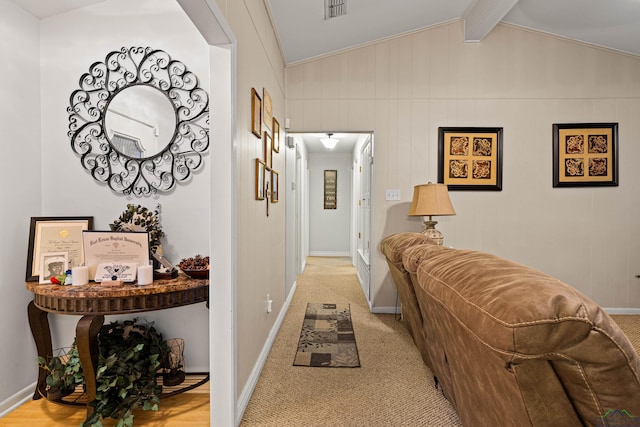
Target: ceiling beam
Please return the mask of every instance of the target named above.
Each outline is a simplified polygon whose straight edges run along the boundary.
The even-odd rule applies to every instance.
[[[477,0],[467,9],[464,15],[464,38],[465,42],[479,42],[492,31],[492,30],[519,0]]]

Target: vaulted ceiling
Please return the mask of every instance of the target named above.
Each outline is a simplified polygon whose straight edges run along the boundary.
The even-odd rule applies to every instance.
[[[482,40],[497,23],[504,22],[640,56],[640,0],[345,0],[347,14],[325,20],[325,0],[265,0],[275,25],[286,63],[290,64],[400,34],[460,19],[464,20],[465,40],[471,42]]]
[[[290,64],[397,35],[460,19],[464,19],[465,39],[470,42],[482,40],[498,22],[504,22],[631,54],[640,56],[640,0],[332,0],[346,3],[346,14],[325,20],[325,4],[331,0],[264,0],[274,23],[286,63]],[[10,0],[41,18],[106,0]]]

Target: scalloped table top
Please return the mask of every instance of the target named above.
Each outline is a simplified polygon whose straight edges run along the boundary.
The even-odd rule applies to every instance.
[[[54,313],[82,315],[91,314],[122,314],[158,310],[204,302],[208,302],[209,290],[209,279],[193,279],[181,272],[175,279],[155,280],[152,284],[139,286],[135,283],[125,283],[122,287],[106,286],[96,282],[78,286],[71,285],[67,286],[48,284],[39,284],[35,282],[26,282],[26,288],[34,294],[34,303],[41,310]]]

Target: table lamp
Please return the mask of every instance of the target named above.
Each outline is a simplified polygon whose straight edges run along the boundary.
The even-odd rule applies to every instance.
[[[421,232],[439,245],[443,245],[443,236],[441,232],[435,229],[437,222],[432,220],[432,216],[456,215],[456,214],[449,197],[447,185],[443,184],[436,184],[430,182],[426,184],[416,185],[414,189],[413,199],[408,216],[427,216],[430,218],[424,221],[425,229]]]

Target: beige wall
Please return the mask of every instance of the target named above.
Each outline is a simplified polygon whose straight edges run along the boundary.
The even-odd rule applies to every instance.
[[[374,244],[393,232],[421,230],[421,222],[406,217],[414,185],[437,180],[437,130],[439,126],[487,126],[504,128],[503,192],[450,192],[458,216],[437,218],[447,246],[487,251],[533,266],[577,287],[605,307],[624,308],[640,307],[640,281],[633,276],[640,272],[637,262],[640,254],[640,195],[637,189],[640,171],[634,161],[640,154],[640,59],[514,27],[499,24],[485,40],[476,44],[462,42],[463,22],[455,22],[290,66],[286,70],[287,113],[293,131],[375,131]],[[552,188],[552,123],[620,122],[620,186],[611,188]],[[380,310],[395,306],[395,289],[379,249],[375,251],[373,306]],[[401,189],[401,202],[385,202],[385,189]]]
[[[285,181],[284,116],[285,105],[284,88],[284,64],[263,0],[218,0],[218,3],[237,39],[238,50],[237,69],[237,208],[238,220],[237,253],[237,379],[239,395],[243,392],[285,300],[285,204],[283,186]],[[273,167],[280,172],[280,203],[270,205],[269,216],[266,216],[266,201],[255,201],[255,158],[263,158],[262,141],[251,133],[251,87],[262,93],[263,88],[267,89],[273,100],[273,113],[281,125],[280,153],[273,153]],[[273,311],[267,314],[266,307],[267,293],[273,300]]]

